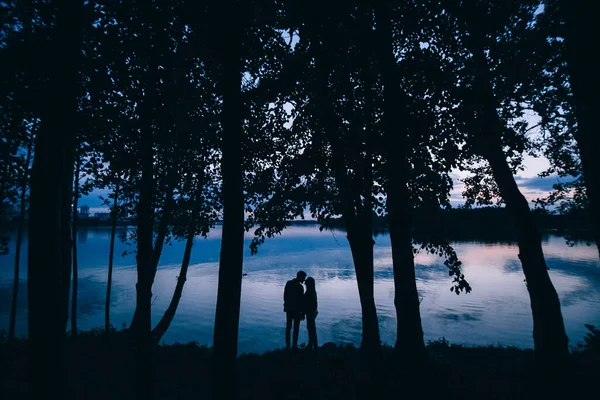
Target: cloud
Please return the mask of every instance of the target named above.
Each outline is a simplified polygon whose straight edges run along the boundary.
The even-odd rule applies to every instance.
[[[560,178],[556,175],[552,175],[547,177],[537,177],[527,178],[519,176],[515,176],[515,179],[520,189],[524,192],[549,192],[553,190],[553,185],[559,183],[563,183],[571,181],[567,178],[565,179]]]

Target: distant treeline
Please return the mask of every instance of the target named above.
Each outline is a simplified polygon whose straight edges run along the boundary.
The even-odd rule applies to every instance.
[[[453,241],[465,241],[478,240],[504,242],[517,241],[517,232],[514,225],[513,220],[505,208],[493,207],[467,209],[463,208],[457,208],[441,211],[435,214],[425,213],[416,209],[413,215],[415,225],[414,234],[419,235],[426,235]],[[589,223],[589,219],[583,211],[566,214],[551,214],[537,208],[533,213],[540,231],[560,235],[567,235],[572,238],[584,240],[592,238]],[[375,234],[387,231],[388,227],[388,217],[373,215],[373,230]],[[80,226],[110,226],[112,221],[93,218],[79,220]],[[342,218],[334,218],[328,223],[328,227],[335,229],[346,229]],[[289,223],[294,226],[319,225],[317,220],[294,220]],[[135,221],[131,219],[119,219],[116,225],[135,225]],[[219,221],[215,224],[220,225],[223,221]]]
[[[482,240],[488,242],[513,242],[517,240],[517,231],[511,217],[506,208],[491,207],[466,209],[462,207],[443,211],[433,214],[415,210],[413,214],[414,227],[413,234],[417,236],[433,237],[450,241],[463,241]],[[551,214],[536,208],[533,212],[538,227],[542,233],[552,233],[576,240],[587,240],[592,238],[591,229],[589,225],[589,219],[583,211],[566,214]],[[388,231],[388,221],[386,216],[373,216],[373,229],[375,234]],[[330,220],[329,227],[337,229],[344,229],[344,223],[341,217]]]
[[[450,241],[465,241],[482,240],[488,242],[513,242],[517,240],[517,233],[513,221],[506,208],[492,207],[470,209],[460,208],[446,210],[433,214],[415,210],[413,215],[415,227],[413,231],[415,235],[433,237]],[[552,233],[575,240],[591,240],[592,236],[589,224],[590,219],[584,211],[572,212],[568,214],[551,214],[537,208],[533,212],[538,228],[544,233]],[[373,215],[373,234],[388,232],[388,217]],[[78,221],[80,227],[111,226],[111,221],[97,218],[86,218]],[[327,228],[346,230],[343,218],[331,218],[327,224]],[[321,225],[317,220],[306,220],[298,219],[288,222],[293,226]],[[135,220],[129,218],[117,219],[117,225],[122,226],[135,225]],[[222,221],[218,220],[215,225],[221,225]]]
[[[91,217],[92,218],[80,219],[78,221],[78,226],[81,227],[108,226],[111,226],[112,222],[110,219],[103,219]],[[116,225],[120,226],[135,225],[135,220],[131,218],[120,218],[116,220]],[[6,226],[13,229],[16,229],[18,225],[18,218],[14,217],[16,218],[6,222]]]
[[[110,219],[88,218],[86,219],[82,219],[78,220],[78,224],[80,227],[101,226],[111,226],[112,222]],[[135,224],[135,220],[128,218],[126,219],[117,219],[116,223],[118,226],[131,225]]]

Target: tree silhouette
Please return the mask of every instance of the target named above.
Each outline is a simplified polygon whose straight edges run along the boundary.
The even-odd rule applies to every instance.
[[[543,40],[538,47],[544,51],[539,51],[544,63],[536,78],[535,95],[531,101],[533,109],[541,118],[540,126],[545,134],[542,142],[544,154],[552,164],[544,175],[555,173],[562,178],[569,177],[572,181],[556,184],[554,193],[540,204],[547,206],[555,205],[559,212],[574,215],[585,213],[589,216],[585,220],[585,224],[592,233],[600,254],[599,231],[598,169],[592,150],[597,144],[591,121],[593,105],[596,100],[594,93],[599,84],[592,71],[593,62],[589,55],[578,43],[584,43],[590,36],[592,23],[590,19],[591,10],[578,4],[561,1],[545,1],[543,10],[538,17],[537,30]],[[567,240],[571,233],[566,232]]]
[[[518,123],[511,126],[507,121],[523,117],[522,97],[527,96],[526,80],[529,70],[525,69],[522,75],[498,65],[500,57],[506,57],[512,62],[518,62],[524,54],[515,48],[520,44],[520,49],[529,49],[527,21],[531,19],[536,7],[536,3],[522,3],[495,7],[476,1],[465,2],[451,11],[456,16],[459,29],[463,29],[463,42],[469,58],[465,59],[466,72],[462,95],[464,129],[467,134],[468,151],[472,154],[483,158],[488,164],[488,172],[493,178],[499,194],[513,217],[518,236],[519,255],[527,283],[534,323],[534,344],[541,366],[563,366],[568,354],[568,339],[565,332],[559,298],[549,276],[541,244],[541,237],[527,201],[518,188],[514,176],[514,169],[506,159],[512,154],[516,155],[516,165],[526,145],[523,134],[523,125]],[[511,29],[511,35],[504,35],[503,29]],[[511,153],[506,153],[507,146]]]
[[[84,19],[83,3],[69,4],[57,1],[53,5],[52,19],[46,21],[48,41],[45,45],[50,60],[44,87],[45,100],[40,106],[41,124],[36,136],[31,177],[28,267],[29,341],[31,348],[33,385],[36,397],[49,396],[64,397],[63,348],[64,334],[68,316],[71,240],[70,242],[70,227],[74,152],[77,129],[77,100],[79,92],[78,72],[81,65],[81,24]]]

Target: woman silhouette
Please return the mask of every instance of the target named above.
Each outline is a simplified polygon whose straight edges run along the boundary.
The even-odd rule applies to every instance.
[[[303,310],[306,317],[309,340],[307,348],[317,350],[318,348],[318,344],[315,321],[318,314],[318,304],[314,278],[310,277],[305,279],[306,291],[303,298]]]

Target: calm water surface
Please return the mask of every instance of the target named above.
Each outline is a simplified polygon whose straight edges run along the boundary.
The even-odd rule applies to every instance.
[[[319,231],[316,226],[294,226],[287,229],[282,236],[267,241],[255,256],[251,256],[247,246],[252,238],[247,234],[246,242],[239,339],[239,352],[261,352],[283,346],[285,322],[282,304],[283,287],[286,281],[294,277],[297,270],[302,269],[316,279],[319,302],[317,326],[320,343],[360,343],[361,315],[355,275],[350,252],[344,232]],[[450,291],[451,280],[441,258],[423,253],[416,256],[416,273],[426,340],[444,337],[451,342],[472,345],[503,345],[532,347],[532,323],[527,292],[515,245],[472,242],[453,243],[463,266],[463,271],[473,289],[472,293],[457,295]],[[595,247],[580,244],[569,248],[561,238],[550,236],[544,240],[544,249],[551,276],[559,294],[568,335],[572,344],[580,342],[586,332],[585,323],[600,325],[600,264]],[[195,341],[211,346],[216,298],[221,229],[217,226],[206,239],[198,238],[195,244],[184,292],[175,319],[163,339],[167,343]],[[79,237],[79,329],[89,329],[103,324],[110,228],[82,228]],[[393,302],[394,293],[389,235],[383,234],[375,237],[375,297],[383,342],[394,344],[396,323]],[[119,328],[131,320],[135,305],[135,255],[120,256],[134,247],[118,242],[115,260],[111,316],[112,324]],[[153,290],[153,322],[157,323],[170,301],[179,271],[184,246],[184,242],[175,242],[164,249]],[[0,329],[8,329],[14,252],[0,258]],[[26,280],[22,279],[20,285],[17,334],[25,336],[27,329]],[[21,277],[26,278],[26,242],[23,247]],[[308,341],[304,323],[301,328],[300,343]]]

